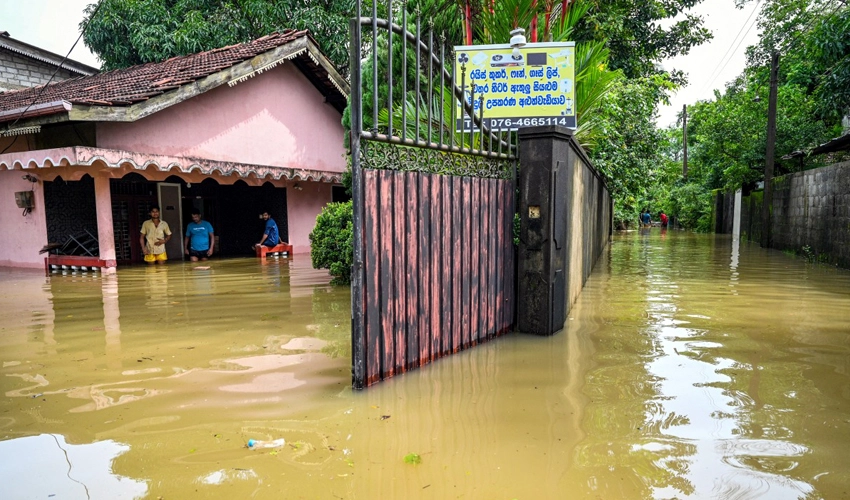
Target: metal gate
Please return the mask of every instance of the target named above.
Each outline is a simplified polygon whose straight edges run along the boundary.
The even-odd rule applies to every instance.
[[[475,83],[467,80],[464,67],[458,76],[452,71],[454,56],[432,32],[422,33],[422,21],[416,16],[408,17],[406,4],[371,2],[368,17],[362,17],[362,2],[358,0],[351,30],[350,150],[352,163],[354,254],[352,285],[352,358],[353,388],[358,389],[477,344],[509,330],[514,318],[514,263],[513,228],[516,180],[516,150],[510,131],[491,130],[484,126],[483,106],[476,106]],[[462,130],[455,130],[455,123],[464,123]],[[378,18],[379,7],[386,17]]]

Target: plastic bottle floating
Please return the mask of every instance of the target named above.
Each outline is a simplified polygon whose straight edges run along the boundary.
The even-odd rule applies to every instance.
[[[281,447],[285,445],[285,439],[281,438],[276,440],[270,441],[266,441],[251,439],[248,440],[247,445],[249,449],[277,448]]]

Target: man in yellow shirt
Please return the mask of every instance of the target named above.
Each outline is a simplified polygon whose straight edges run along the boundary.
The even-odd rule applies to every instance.
[[[165,245],[171,238],[172,233],[167,222],[160,220],[160,211],[158,206],[152,206],[149,213],[151,218],[142,224],[140,235],[140,243],[142,247],[144,255],[144,260],[149,264],[157,263],[158,264],[164,264],[167,260]]]

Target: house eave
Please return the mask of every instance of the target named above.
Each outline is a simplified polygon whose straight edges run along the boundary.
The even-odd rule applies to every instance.
[[[57,101],[35,104],[27,107],[8,110],[0,111],[0,122],[6,122],[14,120],[26,119],[66,112],[72,109],[72,105],[68,101],[62,100]]]
[[[242,163],[202,158],[163,155],[81,146],[68,147],[0,154],[0,170],[37,170],[76,166],[112,169],[117,170],[122,169],[142,172],[151,168],[161,172],[190,174],[195,173],[212,176],[231,177],[235,180],[253,178],[260,182],[267,180],[311,181],[335,184],[341,183],[342,173],[329,171]]]
[[[0,47],[4,48],[17,54],[54,66],[59,67],[77,75],[86,76],[98,73],[98,69],[73,60],[64,58],[59,55],[54,53],[7,36],[0,36]]]

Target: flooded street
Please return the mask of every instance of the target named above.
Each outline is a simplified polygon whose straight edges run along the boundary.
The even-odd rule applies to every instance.
[[[550,499],[690,498],[743,499],[850,498],[850,272],[819,265],[727,237],[655,230],[618,234],[593,271],[562,332],[547,338],[512,334],[354,394],[350,388],[350,289],[329,286],[327,273],[310,269],[307,255],[290,260],[211,260],[207,271],[177,262],[162,268],[121,268],[117,275],[43,275],[37,271],[0,269],[0,390],[0,499],[164,498]],[[247,450],[248,439],[272,440],[285,438],[284,447]]]

